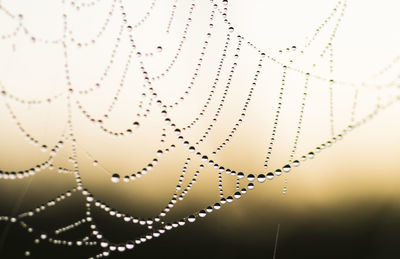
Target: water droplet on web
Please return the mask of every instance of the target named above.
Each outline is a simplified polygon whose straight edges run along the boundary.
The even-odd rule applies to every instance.
[[[42,145],[41,150],[42,152],[46,152],[47,150],[47,146],[46,145]]]
[[[234,195],[235,198],[237,199],[241,198],[241,193],[239,192],[235,192]]]
[[[155,49],[157,49],[157,52],[162,52],[162,50],[163,50],[161,46],[159,46]]]
[[[287,173],[290,172],[291,168],[291,166],[290,165],[286,165],[283,167],[283,171]]]
[[[188,222],[192,223],[195,222],[196,219],[194,215],[190,215],[188,218]]]
[[[293,162],[293,166],[298,167],[300,164],[299,160],[294,160]]]
[[[109,245],[110,244],[106,241],[101,241],[100,244],[101,247],[104,248],[108,247]]]
[[[263,174],[259,174],[257,177],[258,182],[262,183],[265,182],[266,178],[267,177]]]
[[[126,248],[130,250],[134,248],[134,243],[132,241],[128,241],[126,244]]]
[[[112,175],[111,180],[113,183],[118,183],[120,180],[120,175],[116,173]]]
[[[139,121],[138,123],[137,121],[133,123],[134,128],[136,129],[140,127]]]
[[[205,210],[201,210],[200,212],[199,210],[199,217],[205,217],[206,215],[206,214]]]
[[[253,174],[249,174],[247,177],[247,180],[250,181],[254,181],[255,177]]]
[[[266,176],[268,180],[273,180],[274,176],[275,175],[271,172],[269,172],[269,174],[268,172]]]

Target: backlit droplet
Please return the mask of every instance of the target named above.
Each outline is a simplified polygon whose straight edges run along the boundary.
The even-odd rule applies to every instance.
[[[205,217],[206,215],[206,214],[205,210],[201,210],[200,212],[199,210],[199,216],[201,217]]]
[[[300,164],[299,160],[294,160],[293,162],[293,166],[298,167]]]
[[[104,248],[108,247],[109,243],[106,241],[101,241],[100,244],[101,247]]]
[[[251,190],[255,189],[254,188],[254,184],[253,183],[249,183],[248,185],[248,189]]]
[[[188,218],[188,222],[192,223],[195,222],[196,219],[194,215],[190,215]]]
[[[130,250],[134,248],[134,243],[131,241],[130,241],[126,243],[126,248]]]
[[[283,171],[287,173],[290,172],[291,168],[291,166],[290,165],[286,165],[283,167]]]
[[[241,193],[239,192],[235,192],[234,195],[235,198],[237,199],[241,198]]]
[[[117,183],[120,181],[120,175],[116,173],[112,175],[111,180],[112,182]]]
[[[46,145],[42,145],[41,150],[42,152],[46,152],[47,150],[47,146]]]
[[[314,158],[314,152],[309,152],[308,154],[308,158],[310,158],[310,159]]]
[[[259,174],[257,177],[258,182],[262,183],[265,182],[266,178],[267,177],[263,174]]]
[[[268,180],[273,180],[274,176],[275,175],[271,172],[269,172],[269,174],[268,172],[266,176]]]
[[[155,49],[157,49],[157,52],[162,52],[162,48],[163,47],[159,46]]]
[[[247,177],[247,180],[250,181],[254,181],[255,177],[253,174],[249,174]]]
[[[280,176],[282,174],[282,170],[281,169],[277,169],[276,168],[275,173],[276,176]]]
[[[140,125],[139,122],[134,122],[133,125],[135,129],[139,128]]]
[[[93,166],[97,166],[98,165],[98,161],[96,160],[93,161]]]

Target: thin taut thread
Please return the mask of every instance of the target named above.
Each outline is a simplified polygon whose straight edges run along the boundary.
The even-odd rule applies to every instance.
[[[274,248],[273,259],[276,259],[276,254],[277,246],[279,235],[280,228],[280,224],[278,224],[276,237],[275,244]]]

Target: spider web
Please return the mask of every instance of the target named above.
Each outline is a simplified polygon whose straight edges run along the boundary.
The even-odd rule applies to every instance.
[[[288,176],[308,160],[317,158],[320,153],[339,142],[354,130],[367,123],[398,100],[397,57],[365,82],[350,82],[335,78],[335,39],[345,19],[347,1],[338,1],[303,43],[280,48],[276,51],[266,51],[242,34],[230,20],[227,1],[192,2],[172,1],[165,3],[158,1],[147,2],[142,6],[123,0],[78,2],[65,0],[45,9],[60,8],[63,12],[54,14],[56,32],[43,37],[30,26],[29,17],[12,11],[18,7],[0,1],[0,9],[6,20],[1,40],[8,49],[4,48],[5,59],[14,60],[16,54],[32,55],[37,65],[49,61],[50,67],[42,66],[48,80],[38,79],[36,73],[14,81],[7,78],[0,78],[4,114],[8,114],[14,127],[39,155],[40,161],[23,169],[18,166],[0,172],[1,181],[27,181],[26,188],[12,215],[0,216],[8,224],[18,224],[31,235],[35,236],[34,243],[47,242],[56,245],[94,247],[92,258],[100,258],[127,251],[166,234],[172,230],[197,221],[239,199],[273,180],[283,179],[283,196],[288,192]],[[38,206],[21,213],[17,212],[31,181],[47,171],[68,178],[64,183],[72,187]],[[30,219],[79,195],[84,197],[85,214],[79,219],[58,227],[29,224]],[[101,210],[120,221],[135,225],[138,231],[130,240],[110,241],[92,215],[94,210]],[[133,200],[140,204],[152,202],[159,198],[152,195],[158,187],[146,188],[151,184],[169,186],[162,199],[163,209],[135,212],[136,208],[114,209],[121,205],[117,198],[107,199],[109,192],[134,188]],[[195,191],[207,201],[199,208],[181,206]],[[69,240],[64,234],[83,225],[88,225],[87,236]],[[101,18],[86,28],[79,23],[79,15],[87,15],[91,11]],[[196,189],[204,174],[215,181],[205,180],[206,189]],[[310,112],[321,109],[320,117],[312,118]],[[11,66],[5,70],[13,76],[18,68]],[[172,169],[177,162],[181,168],[178,174]],[[35,53],[33,48],[39,45],[44,53]],[[312,122],[321,118],[319,126],[312,126]],[[96,185],[104,187],[107,191],[101,192]],[[251,163],[250,169],[242,164]],[[216,191],[208,191],[211,185]],[[3,233],[0,249],[5,238]]]

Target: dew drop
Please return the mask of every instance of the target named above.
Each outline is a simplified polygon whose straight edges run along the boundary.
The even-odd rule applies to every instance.
[[[161,46],[157,46],[156,50],[157,48],[157,52],[162,52],[162,47]]]
[[[313,157],[314,159],[314,154],[315,156],[314,152],[309,152],[308,154],[308,158],[312,159]]]
[[[194,215],[190,215],[188,218],[188,222],[192,223],[195,222],[196,219]]]
[[[138,123],[137,121],[133,123],[133,125],[135,129],[139,128],[140,125],[139,122]]]
[[[116,173],[112,175],[111,180],[113,183],[118,183],[120,180],[120,175]]]
[[[109,243],[106,241],[101,241],[100,246],[103,248],[105,248],[109,246]]]
[[[271,172],[269,172],[269,174],[268,172],[266,176],[268,180],[273,180],[274,176],[275,175]]]
[[[46,152],[47,150],[47,146],[46,145],[42,145],[41,150],[42,152]]]
[[[253,174],[249,174],[247,177],[247,180],[250,181],[254,181],[255,177]]]
[[[258,182],[262,183],[265,182],[266,178],[267,177],[263,174],[259,174],[257,177]]]
[[[241,193],[239,192],[235,192],[234,195],[235,198],[237,199],[241,198]]]
[[[298,167],[300,164],[299,160],[294,160],[293,162],[293,166]]]
[[[131,241],[130,241],[126,243],[126,248],[130,250],[134,248],[134,243]]]
[[[206,214],[205,210],[201,210],[200,212],[199,210],[199,216],[201,217],[205,217],[206,215]]]
[[[283,171],[287,173],[290,172],[291,168],[291,166],[290,165],[286,165],[283,167]]]
[[[181,130],[179,129],[175,129],[174,131],[176,135],[180,135],[181,134]]]

